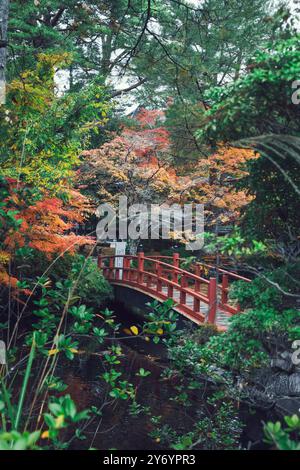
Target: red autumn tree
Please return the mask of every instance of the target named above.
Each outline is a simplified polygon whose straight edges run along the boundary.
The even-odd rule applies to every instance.
[[[82,153],[83,160],[78,177],[80,189],[85,189],[87,193],[93,200],[95,207],[101,203],[118,204],[119,195],[126,196],[129,204],[141,204],[145,205],[182,202],[189,187],[190,178],[177,176],[170,157],[170,141],[168,131],[162,126],[163,112],[155,110],[149,111],[142,109],[137,115],[130,126],[124,128],[120,136],[117,136],[100,148],[84,152]]]
[[[77,236],[71,231],[75,222],[82,222],[89,208],[87,199],[78,192],[73,190],[68,190],[65,203],[62,199],[46,194],[35,196],[27,189],[14,180],[8,178],[2,181],[4,197],[0,215],[0,224],[1,228],[0,235],[1,244],[0,253],[0,283],[17,287],[17,278],[9,275],[7,266],[14,257],[16,250],[26,246],[42,252],[50,259],[52,255],[67,252],[73,253],[78,245],[93,243],[92,238]]]
[[[130,204],[137,203],[160,203],[179,199],[184,191],[181,179],[177,177],[175,171],[170,162],[170,143],[168,131],[161,125],[164,117],[163,111],[141,109],[129,127],[124,128],[120,136],[117,136],[100,148],[84,152],[82,153],[83,160],[79,175],[80,188],[86,190],[96,204],[103,202],[115,202],[120,195],[126,195]]]

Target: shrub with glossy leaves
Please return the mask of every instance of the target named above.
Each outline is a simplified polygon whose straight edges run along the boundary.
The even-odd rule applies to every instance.
[[[70,277],[74,282],[75,287],[74,294],[82,298],[86,305],[96,307],[100,307],[104,305],[104,303],[112,298],[112,289],[95,262],[92,258],[86,258],[81,255],[77,255],[73,264]]]

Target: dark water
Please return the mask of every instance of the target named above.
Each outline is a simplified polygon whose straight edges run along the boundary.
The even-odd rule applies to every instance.
[[[177,378],[170,379],[162,378],[161,375],[167,365],[165,360],[160,357],[162,346],[150,344],[140,339],[133,338],[128,340],[121,340],[120,344],[122,348],[123,355],[119,369],[122,373],[121,379],[132,383],[135,391],[136,401],[141,405],[151,409],[151,417],[141,412],[138,416],[132,416],[129,412],[129,401],[107,399],[111,402],[103,408],[103,415],[94,421],[85,433],[87,440],[81,442],[77,440],[73,443],[73,448],[86,448],[87,443],[93,439],[93,447],[100,449],[118,449],[122,450],[131,449],[159,449],[164,448],[164,444],[148,435],[157,427],[150,421],[152,416],[161,416],[161,422],[175,428],[177,432],[183,433],[193,426],[195,412],[188,413],[184,407],[170,400],[177,395],[176,386],[179,382]],[[103,372],[101,357],[91,355],[83,368],[79,365],[68,371],[63,380],[69,385],[67,391],[78,405],[79,409],[95,406],[100,408],[107,398],[106,393],[107,387],[100,377]],[[142,378],[135,375],[142,368],[150,372],[149,376]],[[191,400],[197,402],[198,397],[191,394]]]
[[[103,416],[96,419],[89,429],[85,434],[91,438],[97,432],[92,446],[101,449],[117,448],[122,450],[127,449],[156,449],[161,448],[160,444],[148,436],[154,427],[149,418],[142,413],[135,417],[129,414],[128,401],[116,400],[106,406],[103,410]],[[157,364],[155,358],[147,358],[133,350],[124,347],[123,350],[126,356],[122,361],[122,379],[127,379],[134,385],[137,402],[150,407],[153,415],[159,416],[176,426],[179,419],[186,419],[179,406],[175,406],[167,401],[172,394],[173,384],[160,378],[162,370],[161,366]],[[105,400],[105,387],[101,380],[97,381],[97,377],[102,373],[102,367],[96,359],[89,361],[88,372],[85,377],[77,371],[70,371],[65,379],[69,386],[68,390],[80,408],[95,406],[100,407]],[[134,375],[141,367],[151,372],[150,376],[142,379]],[[80,444],[85,447],[85,441]],[[78,442],[73,446],[78,448]]]
[[[129,400],[115,400],[109,397],[107,387],[101,376],[104,371],[101,355],[96,351],[74,363],[71,370],[68,365],[67,372],[63,373],[63,378],[69,387],[66,392],[70,394],[80,410],[94,406],[102,410],[101,416],[96,416],[84,431],[86,439],[82,440],[76,438],[71,441],[71,448],[78,449],[85,449],[91,446],[98,449],[143,450],[167,449],[169,445],[164,439],[148,435],[160,426],[166,425],[183,435],[192,429],[197,419],[197,412],[200,408],[209,410],[206,401],[211,392],[210,388],[207,383],[203,383],[201,389],[188,391],[188,395],[191,406],[187,407],[173,400],[178,393],[176,388],[179,384],[179,379],[173,376],[170,380],[161,376],[168,363],[165,348],[161,345],[156,345],[139,338],[119,339],[123,354],[119,368],[122,373],[121,380],[127,380],[134,385],[136,400],[140,405],[148,407],[151,411],[149,416],[143,412],[133,417],[129,412]],[[255,442],[255,448],[262,448],[262,417],[257,413],[251,413],[246,409],[241,409],[240,413],[246,425],[241,441],[241,448],[248,447],[248,440]],[[123,329],[132,325],[138,325],[139,319],[122,307],[114,306],[119,321],[121,316]],[[135,375],[142,368],[152,373],[145,378],[141,378]],[[161,416],[160,425],[153,424],[151,416]],[[120,335],[125,334],[121,331]]]

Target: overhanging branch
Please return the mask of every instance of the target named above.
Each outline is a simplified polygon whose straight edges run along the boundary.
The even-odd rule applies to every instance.
[[[130,92],[131,91],[137,88],[143,84],[147,81],[147,78],[142,78],[144,79],[141,79],[137,82],[132,85],[131,85],[126,88],[119,90],[114,91],[111,95],[112,98],[122,95],[124,93]]]

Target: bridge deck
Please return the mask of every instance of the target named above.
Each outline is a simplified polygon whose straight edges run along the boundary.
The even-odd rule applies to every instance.
[[[227,328],[228,324],[229,316],[221,310],[217,308],[216,317],[216,325]],[[194,299],[192,296],[187,294],[185,303],[187,307],[189,307],[193,311]],[[208,314],[209,306],[205,304],[200,305],[200,313],[202,313],[207,319]],[[180,301],[180,291],[175,289],[174,292],[172,299],[173,297],[174,302],[179,303]],[[163,293],[167,295],[168,291],[168,287],[163,287],[163,290],[162,288]]]
[[[229,323],[228,321],[230,317],[223,311],[217,308],[216,315],[216,322],[215,320],[216,325],[221,327],[222,328],[227,328]],[[192,311],[193,309],[194,300],[193,296],[187,294],[185,303],[187,307],[189,307]],[[209,310],[209,306],[203,303],[200,306],[199,312],[205,316],[207,319]],[[180,290],[178,290],[174,289],[173,296],[173,300],[177,303],[181,302],[180,301]],[[166,295],[167,295],[168,291],[167,287],[163,287],[162,292]]]

